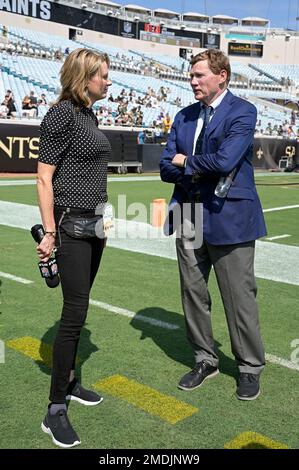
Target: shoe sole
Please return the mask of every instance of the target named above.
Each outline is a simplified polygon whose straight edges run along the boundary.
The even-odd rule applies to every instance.
[[[236,392],[236,395],[239,400],[246,401],[251,401],[256,399],[260,394],[260,389],[257,394],[251,397],[249,397],[239,396]]]
[[[78,397],[71,395],[67,395],[66,398],[66,400],[71,401],[76,401],[86,406],[94,406],[100,404],[103,400],[103,396],[99,401],[93,402],[84,400]]]
[[[55,438],[51,431],[52,430],[48,427],[42,422],[41,424],[41,428],[43,432],[51,436],[53,443],[58,446],[64,448],[68,448],[76,446],[82,443],[81,442],[80,440],[73,441],[75,442],[71,444],[65,444],[60,442],[56,439]]]
[[[205,381],[206,380],[210,378],[212,378],[219,374],[219,370],[217,368],[217,371],[216,371],[204,378],[204,379],[200,384],[195,386],[191,388],[190,387],[188,388],[181,385],[178,385],[178,388],[186,391],[190,391],[195,389],[201,387]]]

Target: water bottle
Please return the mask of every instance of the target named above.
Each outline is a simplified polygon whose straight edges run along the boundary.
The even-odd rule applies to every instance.
[[[227,195],[233,181],[233,178],[236,172],[236,167],[229,175],[221,177],[215,189],[214,193],[217,197],[221,198],[225,198]]]

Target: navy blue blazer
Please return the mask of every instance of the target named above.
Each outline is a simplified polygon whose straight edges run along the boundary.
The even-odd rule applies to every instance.
[[[176,115],[173,123],[166,147],[161,157],[160,165],[161,179],[166,182],[175,184],[172,201],[176,200],[180,204],[189,200],[191,192],[199,189],[203,206],[203,238],[211,244],[218,245],[236,244],[254,240],[267,234],[260,201],[255,187],[252,163],[253,139],[257,113],[255,106],[240,98],[228,91],[215,112],[206,129],[202,149],[202,155],[193,155],[194,137],[201,106],[199,101],[183,109]],[[220,177],[229,174],[234,168],[238,168],[233,183],[226,198],[219,198],[214,194],[215,188]],[[187,164],[185,169],[174,166],[171,162],[176,153],[181,153],[187,156]],[[195,173],[200,175],[200,181],[192,184],[192,177]]]

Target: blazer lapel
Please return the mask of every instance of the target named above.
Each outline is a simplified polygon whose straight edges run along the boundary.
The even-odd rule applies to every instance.
[[[185,153],[188,155],[193,155],[194,138],[197,126],[197,124],[201,108],[200,104],[198,102],[198,106],[196,106],[194,110],[190,116],[188,118],[189,121],[187,126],[186,127],[186,133],[185,140],[186,148],[187,152]]]
[[[206,130],[205,137],[206,137],[214,130],[230,111],[231,103],[231,97],[233,96],[228,90],[228,92],[218,107],[216,108],[215,113],[212,118],[208,125]]]

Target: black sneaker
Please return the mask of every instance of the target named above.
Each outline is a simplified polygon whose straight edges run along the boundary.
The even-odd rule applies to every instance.
[[[260,394],[259,379],[259,375],[257,374],[245,373],[240,373],[237,390],[236,392],[237,396],[238,399],[243,400],[252,400],[256,399],[259,395]]]
[[[196,364],[194,368],[190,372],[183,376],[178,385],[178,388],[185,390],[192,390],[202,385],[207,378],[211,378],[217,375],[219,372],[218,367],[212,366],[210,362],[204,360]]]
[[[68,418],[66,410],[60,410],[52,416],[49,411],[41,424],[41,428],[45,433],[49,434],[52,438],[53,443],[60,447],[67,448],[82,444],[78,436],[74,430]]]
[[[98,404],[102,402],[103,398],[93,391],[84,389],[81,384],[77,381],[75,379],[75,381],[71,383],[67,392],[66,400],[73,400],[87,406],[93,406]]]

